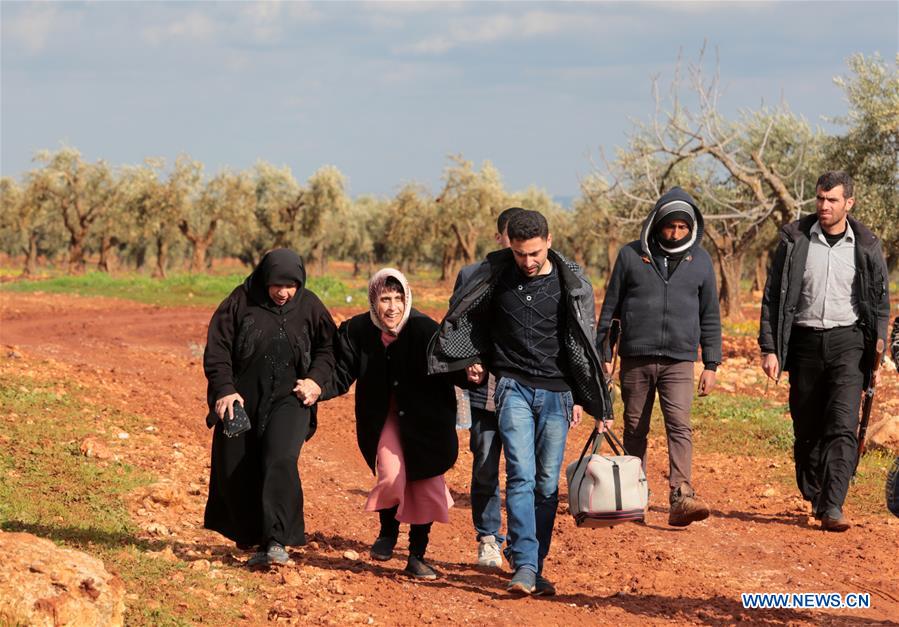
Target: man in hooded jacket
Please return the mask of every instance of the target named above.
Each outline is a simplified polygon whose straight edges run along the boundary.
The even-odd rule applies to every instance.
[[[714,387],[717,367],[721,360],[721,328],[715,275],[710,256],[702,247],[703,218],[693,198],[681,188],[675,186],[660,198],[644,222],[640,238],[624,246],[619,252],[604,300],[597,328],[597,336],[606,374],[611,376],[612,348],[605,340],[614,319],[620,320],[621,393],[624,406],[624,445],[628,453],[642,458],[645,467],[651,413],[657,391],[665,424],[668,444],[670,502],[669,525],[685,526],[708,517],[710,508],[697,497],[691,483],[692,437],[690,415],[693,393],[694,365],[700,345],[705,368],[699,380],[698,394],[705,397]]]

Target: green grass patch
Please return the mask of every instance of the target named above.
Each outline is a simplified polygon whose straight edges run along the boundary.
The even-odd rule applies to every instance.
[[[205,306],[214,306],[221,302],[234,288],[245,280],[246,274],[215,275],[205,274],[174,274],[164,279],[158,279],[134,273],[117,275],[99,272],[91,272],[81,275],[62,275],[49,277],[44,279],[11,281],[0,286],[0,290],[12,292],[35,292],[58,293],[119,298],[163,306],[180,306],[193,304]],[[340,280],[330,277],[314,277],[309,279],[307,286],[329,307],[348,304],[348,302],[361,303],[367,307],[367,290],[363,288],[350,288]]]
[[[792,451],[792,425],[784,405],[773,403],[765,399],[719,394],[714,394],[708,397],[698,398],[694,401],[692,417],[694,433],[698,444],[705,449],[733,455],[770,456],[786,454]]]
[[[115,425],[133,434],[139,432],[146,421],[139,416],[92,405],[81,398],[85,390],[73,382],[44,381],[5,369],[0,372],[0,405],[5,409],[0,418],[3,454],[0,458],[0,528],[6,531],[22,531],[49,539],[58,544],[86,552],[98,558],[125,582],[127,592],[138,596],[126,601],[126,623],[133,625],[184,625],[202,622],[229,624],[237,622],[241,597],[226,596],[213,605],[198,590],[211,594],[217,582],[190,568],[188,562],[178,559],[167,561],[150,554],[165,548],[165,542],[141,539],[123,498],[135,489],[152,483],[155,478],[142,470],[114,460],[102,462],[82,455],[78,446],[88,434],[107,440],[97,427]],[[253,586],[241,582],[248,590]]]
[[[759,333],[759,322],[757,318],[749,319],[742,321],[736,322],[725,318],[722,321],[722,331],[725,336],[734,337],[734,336],[751,337],[756,338]]]
[[[73,537],[78,537],[81,530],[92,530],[105,537],[123,537],[133,531],[128,514],[121,502],[121,495],[149,482],[152,478],[125,464],[112,463],[104,467],[80,454],[80,442],[94,430],[95,416],[102,413],[105,421],[126,428],[137,425],[137,417],[102,409],[83,406],[77,399],[78,387],[72,384],[54,385],[39,383],[32,379],[4,374],[0,376],[0,403],[5,409],[3,434],[8,437],[7,454],[0,458],[0,520],[5,524],[13,520],[23,524],[44,524],[57,522],[73,531]]]

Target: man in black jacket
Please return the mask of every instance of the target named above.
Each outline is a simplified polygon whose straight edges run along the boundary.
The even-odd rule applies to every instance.
[[[826,531],[844,531],[851,526],[842,509],[857,459],[857,428],[862,388],[880,373],[874,371],[878,339],[886,342],[889,308],[887,271],[881,244],[875,234],[849,215],[854,203],[852,179],[845,172],[827,172],[818,179],[816,187],[816,213],[785,226],[765,286],[761,312],[759,343],[762,355],[762,367],[767,377],[778,380],[782,369],[790,373],[790,408],[794,430],[794,453],[797,483],[803,497],[812,504],[813,513]]]
[[[558,481],[569,425],[577,424],[584,409],[599,419],[598,428],[605,428],[604,418],[611,417],[611,406],[594,343],[594,312],[592,288],[578,267],[550,249],[551,239],[545,218],[536,211],[522,211],[509,220],[510,249],[492,252],[467,282],[449,310],[429,348],[429,370],[432,374],[468,368],[470,380],[481,383],[486,376],[482,362],[497,379],[494,397],[507,470],[506,493],[509,540],[506,555],[516,571],[507,589],[516,593],[551,595],[556,590],[543,575],[543,563],[549,549],[558,500]]]
[[[715,275],[710,256],[702,247],[703,218],[692,197],[679,187],[674,187],[660,198],[644,222],[640,238],[623,247],[619,253],[605,297],[597,329],[607,375],[611,374],[611,346],[604,340],[614,319],[620,320],[621,392],[624,405],[624,446],[628,453],[642,458],[646,466],[647,439],[655,396],[658,391],[668,439],[670,500],[669,525],[685,526],[708,517],[710,508],[697,497],[691,485],[692,439],[690,412],[693,396],[694,364],[700,344],[705,368],[699,379],[698,394],[705,397],[714,386],[717,367],[721,360],[721,328]]]

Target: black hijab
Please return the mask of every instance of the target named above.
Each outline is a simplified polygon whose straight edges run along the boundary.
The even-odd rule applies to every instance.
[[[274,312],[287,313],[296,307],[304,289],[306,274],[303,262],[300,256],[289,249],[280,248],[272,250],[265,255],[244,284],[250,299],[259,306]],[[284,285],[293,283],[297,285],[297,294],[280,308],[269,298],[268,289],[269,285]]]

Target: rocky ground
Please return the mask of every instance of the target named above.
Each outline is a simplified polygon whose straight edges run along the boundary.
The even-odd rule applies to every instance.
[[[351,394],[321,405],[318,434],[303,448],[300,465],[306,497],[307,546],[291,548],[292,566],[252,573],[242,565],[248,555],[202,527],[210,435],[203,422],[205,385],[200,362],[210,308],[162,308],[119,301],[57,295],[1,293],[0,302],[2,358],[62,379],[78,379],[90,401],[141,415],[144,428],[121,439],[114,425],[97,434],[93,446],[111,448],[128,462],[153,474],[159,481],[129,496],[129,511],[144,537],[157,543],[159,559],[180,559],[219,582],[213,593],[240,600],[245,623],[269,622],[401,624],[720,624],[725,623],[890,624],[899,618],[899,518],[849,511],[856,525],[846,534],[825,534],[809,521],[793,487],[772,477],[774,471],[790,464],[789,459],[695,452],[695,482],[714,511],[710,519],[681,530],[667,526],[664,441],[656,436],[651,443],[649,479],[652,496],[647,525],[625,524],[612,529],[577,529],[567,512],[565,483],[546,575],[556,583],[560,594],[551,598],[512,598],[504,592],[509,573],[482,571],[472,565],[476,550],[468,497],[470,462],[466,431],[460,431],[460,459],[447,478],[456,502],[448,525],[435,525],[429,557],[444,576],[433,583],[415,583],[402,575],[405,551],[388,563],[370,561],[366,552],[377,531],[376,517],[361,510],[373,480],[355,445]],[[741,607],[740,592],[830,592],[870,592],[870,610],[749,610]],[[728,339],[719,393],[767,394],[784,398],[786,385],[766,390],[756,363],[754,340],[747,338]],[[878,409],[880,417],[898,412],[899,382],[894,369],[885,383]],[[575,459],[589,431],[585,424],[570,434],[566,463]],[[128,590],[131,599],[139,598],[142,590]],[[337,319],[353,312],[336,311]]]

